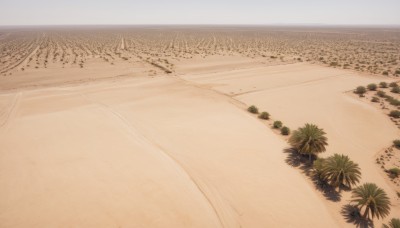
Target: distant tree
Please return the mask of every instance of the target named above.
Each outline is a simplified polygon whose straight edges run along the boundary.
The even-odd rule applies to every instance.
[[[366,218],[372,218],[377,217],[378,219],[386,217],[390,212],[390,208],[391,204],[389,198],[383,189],[380,188],[376,185],[372,183],[366,183],[356,188],[352,192],[352,202],[356,204],[360,211],[364,208],[364,212],[363,217]]]
[[[294,148],[301,154],[308,155],[310,160],[312,155],[316,155],[319,153],[327,151],[325,147],[328,145],[326,136],[324,131],[313,124],[307,124],[303,127],[301,127],[293,132],[289,140],[290,145]]]
[[[273,126],[274,128],[278,129],[282,127],[282,122],[280,121],[274,121]]]

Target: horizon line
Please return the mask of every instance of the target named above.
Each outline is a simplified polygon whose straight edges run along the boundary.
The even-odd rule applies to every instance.
[[[259,23],[249,24],[222,23],[215,23],[211,24],[203,23],[205,24],[199,23],[181,24],[175,23],[145,23],[141,24],[16,24],[0,25],[0,27],[45,27],[68,26],[75,26],[79,27],[80,26],[84,27],[85,26],[300,26],[305,26],[316,27],[320,26],[332,27],[336,26],[341,27],[395,27],[400,27],[400,23],[398,24],[341,24],[319,23],[267,23],[263,24]]]

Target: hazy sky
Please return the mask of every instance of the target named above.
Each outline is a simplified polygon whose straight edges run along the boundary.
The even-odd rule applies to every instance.
[[[304,0],[300,1],[290,0],[242,0],[199,0],[195,1],[183,0],[146,0],[142,1],[132,0],[68,0],[64,1],[58,0],[0,0],[0,25],[38,25],[71,24],[299,24],[303,23],[322,24],[381,24],[400,25],[400,0]]]

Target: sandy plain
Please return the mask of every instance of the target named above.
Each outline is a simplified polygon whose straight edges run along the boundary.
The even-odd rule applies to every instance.
[[[338,153],[346,154],[359,163],[362,170],[362,182],[373,182],[386,190],[393,204],[390,218],[400,214],[399,198],[394,189],[385,180],[375,162],[375,154],[400,135],[398,128],[379,109],[346,94],[359,85],[396,79],[357,71],[297,59],[291,48],[271,50],[267,44],[284,40],[301,40],[302,35],[295,38],[288,35],[298,33],[321,38],[304,40],[318,43],[320,47],[328,47],[351,35],[341,30],[273,30],[231,29],[175,29],[173,33],[168,29],[117,29],[111,32],[97,28],[93,31],[36,30],[17,35],[21,31],[3,30],[0,39],[8,41],[1,44],[3,75],[0,79],[0,183],[0,223],[2,227],[280,227],[355,227],[344,219],[340,211],[350,198],[350,192],[344,192],[339,200],[328,199],[302,172],[288,164],[288,154],[284,152],[288,145],[285,138],[275,133],[268,125],[246,111],[247,105],[255,104],[292,129],[311,121],[326,129],[329,141],[328,151],[323,156]],[[388,47],[398,49],[398,38],[392,34],[400,32],[390,31]],[[379,31],[361,31],[375,39]],[[370,58],[388,60],[371,51]],[[308,53],[304,44],[300,51],[303,57]],[[17,50],[18,56],[10,55],[10,50]],[[383,222],[377,219],[374,224],[378,226]]]

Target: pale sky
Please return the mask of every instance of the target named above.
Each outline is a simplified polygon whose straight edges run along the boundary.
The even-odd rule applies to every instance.
[[[58,0],[0,0],[0,25],[60,25],[95,24],[99,25],[116,24],[313,24],[354,25],[358,24],[365,25],[376,25],[380,24],[391,25],[400,25],[400,0],[305,0],[301,1],[289,0],[242,0],[199,0],[195,1],[183,0],[146,0],[142,1],[134,0],[68,0],[64,1]]]

